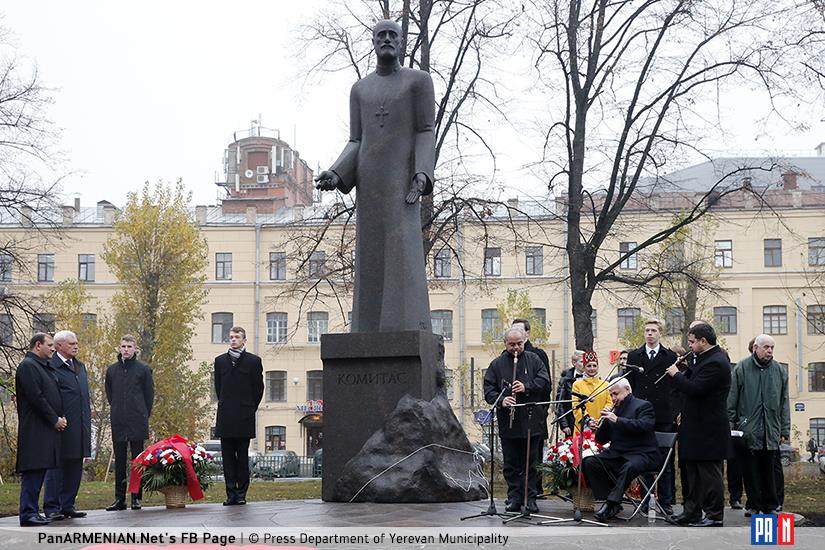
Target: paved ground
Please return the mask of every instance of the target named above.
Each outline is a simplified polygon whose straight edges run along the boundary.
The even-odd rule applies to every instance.
[[[42,529],[18,528],[16,517],[0,518],[0,546],[24,548],[83,548],[92,543],[114,542],[109,539],[94,539],[89,536],[119,536],[154,537],[141,540],[159,545],[186,542],[184,533],[198,533],[198,542],[241,544],[261,548],[263,544],[335,548],[544,548],[552,541],[553,548],[575,548],[625,550],[640,548],[689,549],[741,548],[750,546],[750,520],[743,517],[742,511],[726,510],[725,527],[704,529],[676,527],[660,522],[648,527],[646,518],[636,518],[632,522],[612,521],[607,528],[567,522],[542,526],[520,521],[503,525],[500,517],[484,517],[462,521],[462,517],[487,511],[487,502],[432,504],[359,504],[325,503],[319,500],[250,503],[246,506],[226,507],[216,504],[191,504],[180,510],[151,507],[138,511],[109,512],[91,509],[88,518],[62,521]],[[820,549],[825,547],[825,529],[799,526],[795,532],[795,547]],[[571,518],[571,504],[556,500],[538,502],[542,515]],[[203,539],[206,531],[219,538]],[[503,512],[503,504],[497,501],[497,509]],[[86,533],[86,539],[74,539],[82,533]],[[592,514],[585,514],[585,519],[592,519]]]

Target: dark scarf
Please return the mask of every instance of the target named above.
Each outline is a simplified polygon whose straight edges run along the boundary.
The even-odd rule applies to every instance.
[[[764,369],[770,366],[772,359],[765,360],[765,361],[761,360],[755,352],[753,354],[754,364],[755,362],[756,366],[762,369]]]
[[[232,362],[233,366],[236,364],[241,355],[245,350],[245,348],[241,348],[240,350],[236,350],[232,348],[229,348],[228,353]]]

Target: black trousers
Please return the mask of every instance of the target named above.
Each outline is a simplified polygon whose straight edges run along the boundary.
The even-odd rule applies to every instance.
[[[250,438],[221,438],[221,448],[223,465],[224,477],[226,485],[226,492],[228,500],[238,500],[245,499],[249,484],[250,475],[248,453]]]
[[[781,452],[777,450],[775,456],[774,464],[775,482],[778,502],[780,506],[784,506],[785,488],[784,472],[781,460]]]
[[[732,505],[735,502],[741,502],[743,494],[743,480],[742,463],[741,458],[738,456],[734,458],[729,458],[726,462],[726,473],[729,501]]]
[[[47,471],[46,469],[38,469],[36,470],[29,470],[21,472],[19,515],[19,521],[22,523],[38,515],[39,513],[39,497]]]
[[[45,478],[44,501],[44,513],[48,514],[75,510],[76,500],[82,478],[83,466],[83,458],[62,460],[58,468],[48,470]]]
[[[632,457],[620,456],[612,456],[608,457],[592,456],[583,459],[583,470],[587,483],[592,489],[595,500],[604,500],[616,504],[620,504],[628,487],[632,481],[642,473],[655,469],[657,465],[653,462],[637,455]],[[650,484],[654,480],[651,475]],[[661,489],[661,484],[656,488]]]
[[[778,450],[757,450],[751,449],[745,454],[744,473],[747,480],[748,499],[747,508],[766,513],[773,512],[779,505],[775,464],[777,460]]]
[[[684,504],[684,514],[689,518],[695,521],[701,520],[703,511],[707,518],[713,520],[724,521],[724,493],[723,470],[723,460],[709,461],[684,460],[687,485],[687,491]]]
[[[536,467],[540,458],[542,436],[535,436],[530,439],[530,456],[528,462],[527,449],[527,438],[518,438],[514,439],[506,438],[501,438],[501,444],[503,456],[503,472],[508,488],[508,498],[510,502],[524,504],[524,480],[525,468],[527,468],[528,478],[528,491],[527,495],[528,501],[534,500],[537,495]]]
[[[132,440],[130,441],[117,441],[113,442],[113,446],[115,462],[115,498],[120,501],[125,501],[126,492],[128,483],[128,477],[131,472],[131,461],[141,453],[144,447],[144,440]],[[132,495],[139,499],[142,499],[142,489],[139,492]],[[127,446],[129,452],[127,461]]]

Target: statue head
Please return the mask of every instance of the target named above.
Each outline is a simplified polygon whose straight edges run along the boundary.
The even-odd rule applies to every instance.
[[[389,20],[380,20],[375,25],[373,29],[373,41],[374,47],[379,63],[384,64],[394,63],[399,57],[401,45],[401,28],[395,21]]]

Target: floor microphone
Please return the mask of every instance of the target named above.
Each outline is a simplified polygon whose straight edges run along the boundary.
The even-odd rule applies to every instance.
[[[624,369],[629,369],[639,373],[640,374],[644,373],[644,368],[637,365],[628,364],[624,365]]]

